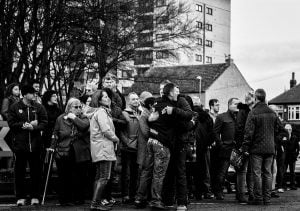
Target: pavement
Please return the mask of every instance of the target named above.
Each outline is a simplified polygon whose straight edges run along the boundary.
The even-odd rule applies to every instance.
[[[214,199],[210,200],[204,200],[196,201],[192,200],[188,207],[188,211],[196,211],[200,210],[207,211],[254,211],[260,210],[275,211],[289,211],[300,210],[300,189],[298,190],[290,191],[286,191],[280,194],[280,198],[272,198],[271,204],[267,206],[263,205],[259,206],[255,205],[241,205],[236,202],[234,194],[225,194],[225,201],[218,201]],[[74,206],[62,207],[57,205],[57,200],[53,197],[45,201],[45,205],[41,206],[29,206],[17,207],[12,200],[12,198],[7,198],[7,200],[2,196],[0,195],[0,211],[17,210],[52,210],[57,210],[55,211],[65,210],[80,211],[89,210],[89,200],[84,205],[78,206]],[[138,210],[132,205],[121,205],[113,206],[113,210],[136,211]],[[150,211],[155,210],[148,207],[140,210]]]

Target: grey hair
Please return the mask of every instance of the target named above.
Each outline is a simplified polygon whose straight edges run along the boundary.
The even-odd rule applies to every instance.
[[[70,110],[72,106],[75,102],[79,102],[80,104],[80,100],[76,98],[73,97],[69,99],[66,106],[65,111],[65,113],[69,113]]]

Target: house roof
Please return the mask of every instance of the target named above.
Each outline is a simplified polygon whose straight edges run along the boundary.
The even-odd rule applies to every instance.
[[[291,104],[300,103],[300,84],[297,85],[289,90],[283,93],[269,101],[270,104]]]
[[[179,86],[182,93],[199,93],[199,79],[197,79],[197,75],[202,77],[201,84],[201,90],[204,91],[208,89],[211,85],[229,66],[227,63],[222,63],[220,64],[198,65],[182,66],[178,66],[156,67],[152,68],[145,72],[144,77],[139,77],[135,78],[135,83],[129,89],[125,90],[125,94],[133,91],[139,94],[141,92],[146,90],[154,94],[159,94],[159,84],[163,81],[167,79]]]

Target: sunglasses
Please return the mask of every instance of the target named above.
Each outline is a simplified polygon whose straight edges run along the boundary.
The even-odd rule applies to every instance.
[[[78,109],[82,109],[82,106],[72,106],[73,108]]]

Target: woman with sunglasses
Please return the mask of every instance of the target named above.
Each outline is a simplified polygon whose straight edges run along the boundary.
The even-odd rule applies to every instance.
[[[54,130],[54,138],[50,147],[55,150],[55,156],[59,179],[59,201],[61,205],[69,205],[70,203],[79,204],[84,204],[84,196],[87,179],[86,179],[88,164],[90,160],[90,155],[89,132],[88,133],[89,125],[89,121],[87,117],[82,114],[82,108],[80,100],[72,97],[67,103],[65,113],[59,116],[57,119]]]
[[[110,108],[112,98],[109,93],[104,90],[98,90],[93,94],[92,99],[91,106],[98,109],[93,113],[90,122],[90,134],[91,150],[92,160],[96,166],[96,174],[92,201],[91,204],[91,210],[110,210],[110,207],[102,204],[101,201],[105,197],[107,185],[110,178],[113,164],[114,161],[116,161],[116,155],[115,153],[116,145],[119,141],[119,140],[115,133],[115,129],[112,118]]]

